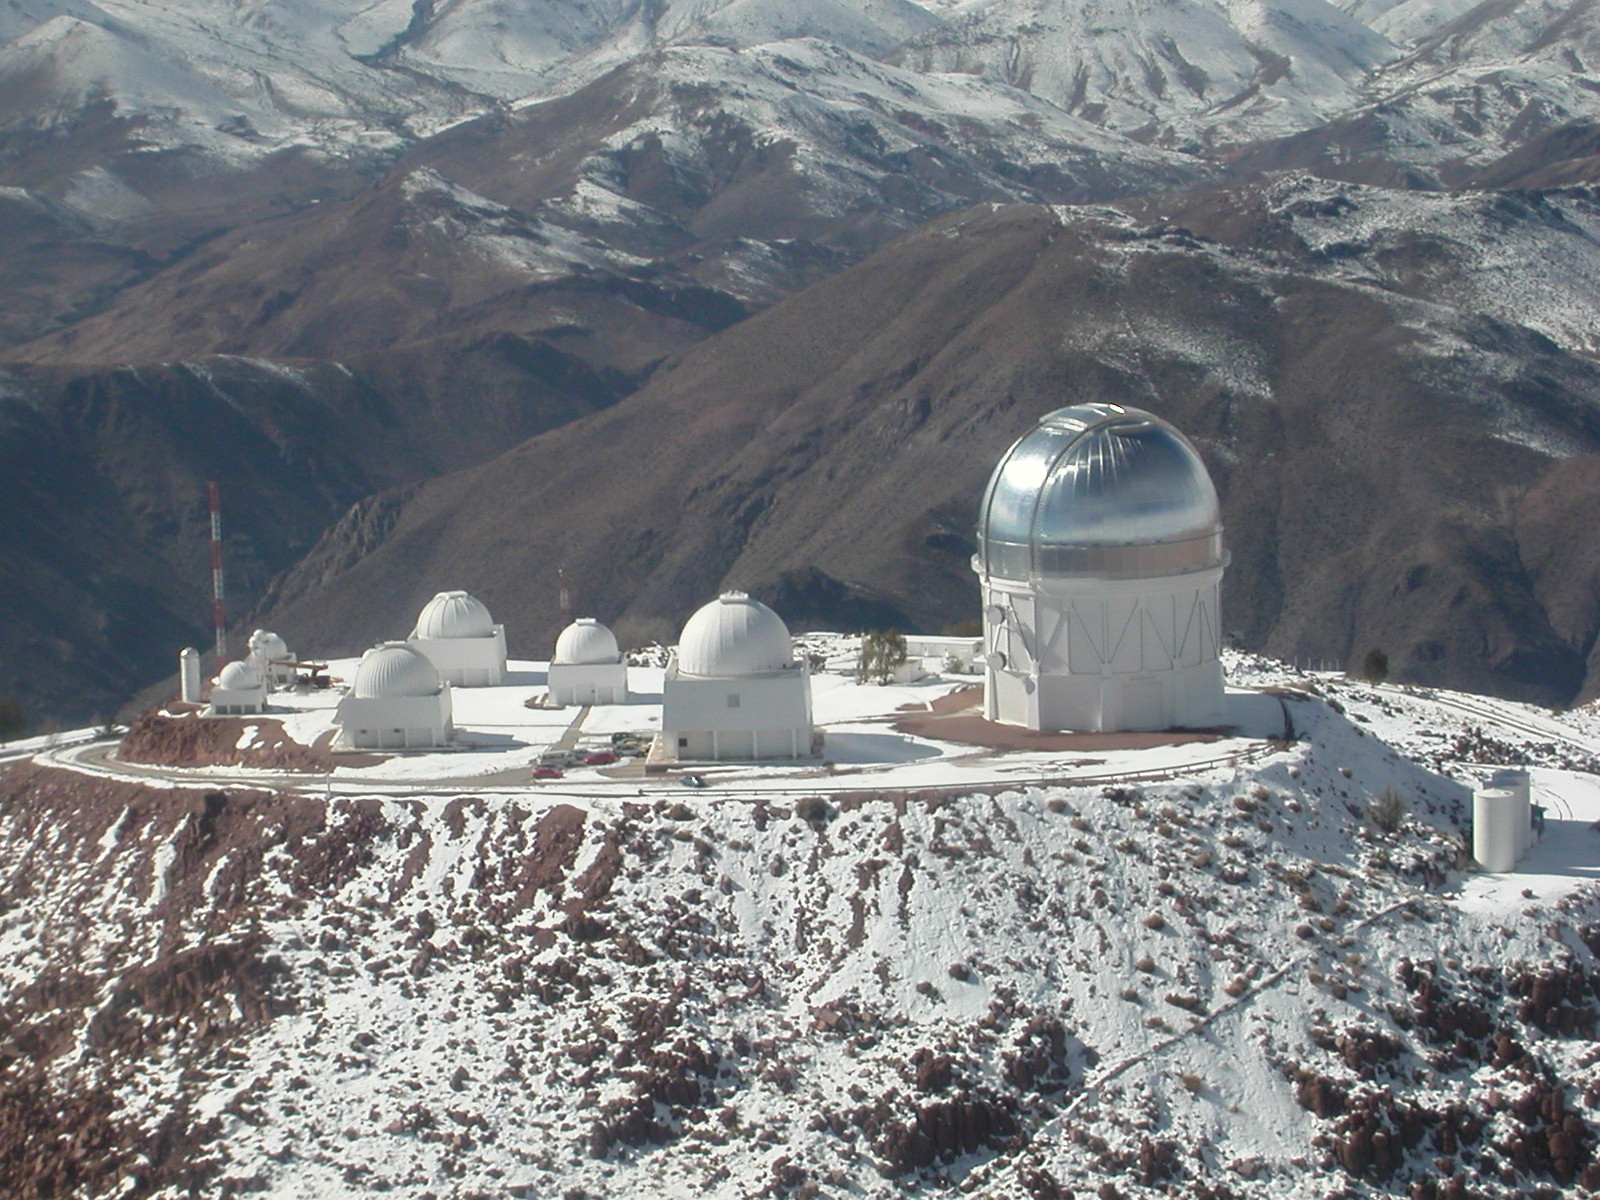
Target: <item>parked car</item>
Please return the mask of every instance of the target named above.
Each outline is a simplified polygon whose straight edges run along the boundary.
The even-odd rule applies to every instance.
[[[532,768],[532,778],[537,780],[542,779],[558,779],[563,777],[563,771],[556,767],[545,763]]]
[[[704,777],[698,774],[690,774],[682,777],[680,781],[684,786],[696,789],[705,789],[708,785]]]
[[[586,765],[594,766],[610,764],[617,762],[617,755],[609,750],[592,751],[584,755],[581,761]]]

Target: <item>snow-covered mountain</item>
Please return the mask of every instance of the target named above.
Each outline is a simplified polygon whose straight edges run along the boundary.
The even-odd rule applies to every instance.
[[[228,768],[141,768],[62,748],[0,773],[0,1157],[18,1196],[383,1195],[815,1197],[1219,1197],[1538,1196],[1596,1186],[1596,987],[1600,983],[1594,717],[1357,683],[1233,655],[1229,675],[1288,738],[1082,754],[984,753],[885,732],[897,704],[919,708],[952,685],[878,689],[818,675],[840,744],[899,746],[901,763],[720,776],[705,791],[623,779],[441,790],[420,782],[430,757],[450,771],[472,756],[442,754],[291,778]],[[1546,835],[1512,875],[1475,875],[1464,856],[1471,787],[1510,762],[1530,767]],[[262,742],[260,721],[227,726],[229,748]]]

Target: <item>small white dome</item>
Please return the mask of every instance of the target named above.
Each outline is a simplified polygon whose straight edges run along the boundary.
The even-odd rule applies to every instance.
[[[419,615],[413,637],[423,639],[446,639],[488,637],[493,635],[494,623],[490,612],[482,602],[465,591],[456,590],[438,593],[424,606]]]
[[[620,658],[620,651],[615,637],[609,629],[594,618],[578,618],[561,632],[555,646],[553,662],[571,665],[616,663]]]
[[[248,644],[250,657],[259,663],[264,663],[291,658],[285,639],[274,632],[258,629],[250,636]]]
[[[424,655],[402,642],[387,642],[368,650],[358,664],[351,692],[354,697],[363,698],[427,696],[437,694],[442,686],[438,671]]]
[[[792,665],[794,659],[789,630],[781,618],[769,607],[741,592],[728,592],[699,609],[685,625],[677,649],[678,670],[684,674],[713,677],[737,677],[777,671]]]
[[[215,680],[216,687],[230,691],[248,691],[262,688],[262,679],[259,673],[246,661],[233,661],[224,666]]]

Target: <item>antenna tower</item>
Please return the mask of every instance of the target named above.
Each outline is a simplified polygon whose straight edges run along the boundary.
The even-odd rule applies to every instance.
[[[563,625],[570,624],[571,620],[571,613],[570,596],[564,566],[559,566],[558,571],[559,605]]]
[[[227,653],[224,617],[224,575],[223,571],[220,505],[220,488],[218,483],[211,482],[207,484],[211,527],[211,559],[213,582],[214,617],[216,661],[219,669],[225,663]]]

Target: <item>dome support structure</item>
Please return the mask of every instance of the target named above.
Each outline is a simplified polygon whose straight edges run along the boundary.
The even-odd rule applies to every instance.
[[[1000,459],[985,493],[973,566],[980,580],[985,644],[985,715],[990,720],[1045,731],[1128,732],[1218,726],[1224,719],[1220,642],[1220,582],[1228,561],[1216,493],[1199,455],[1179,431],[1150,413],[1114,404],[1073,406],[1047,415]]]

